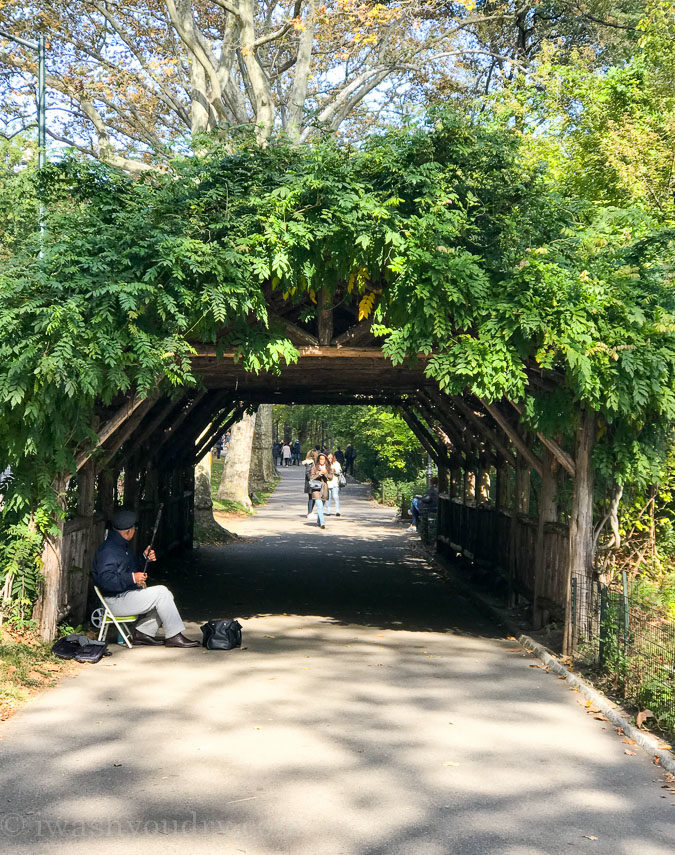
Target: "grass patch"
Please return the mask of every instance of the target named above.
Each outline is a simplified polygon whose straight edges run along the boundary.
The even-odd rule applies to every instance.
[[[248,516],[254,513],[253,509],[247,507],[239,502],[227,500],[218,500],[217,495],[221,480],[224,464],[224,458],[218,459],[212,457],[211,478],[211,489],[214,511],[237,515]],[[275,490],[280,480],[280,476],[275,476],[270,486],[265,490],[253,494],[252,501],[254,508],[262,506],[266,503],[271,495]]]
[[[214,510],[230,514],[245,515],[250,515],[254,512],[241,503],[228,500],[223,500],[213,499]]]
[[[51,644],[40,640],[30,633],[14,634],[7,628],[0,628],[0,721],[8,718],[33,695],[41,689],[55,685],[59,676],[72,668],[71,664],[54,656],[51,652]]]

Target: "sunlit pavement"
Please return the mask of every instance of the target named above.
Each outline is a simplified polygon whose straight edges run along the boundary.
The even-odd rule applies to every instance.
[[[341,518],[328,518],[325,531],[307,518],[301,470],[282,470],[283,481],[267,506],[252,517],[226,525],[242,535],[242,541],[224,548],[205,548],[154,570],[150,582],[169,583],[195,637],[203,618],[238,616],[244,625],[244,650],[227,652],[113,647],[113,657],[64,681],[0,728],[0,851],[18,853],[246,853],[250,855],[461,855],[549,855],[579,851],[615,855],[664,855],[672,853],[675,799],[647,755],[626,744],[610,725],[584,713],[575,693],[491,627],[427,565],[393,512],[368,501],[366,488],[354,484],[344,491]]]

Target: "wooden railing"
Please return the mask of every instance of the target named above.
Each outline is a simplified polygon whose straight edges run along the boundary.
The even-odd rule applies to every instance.
[[[460,553],[480,565],[493,568],[508,580],[512,590],[531,599],[534,595],[537,534],[537,520],[524,514],[512,515],[488,506],[471,506],[465,505],[442,494],[439,498],[437,538],[439,552],[449,554]],[[569,533],[566,526],[558,523],[548,523],[544,525],[543,570],[539,582],[538,599],[550,606],[564,611]]]

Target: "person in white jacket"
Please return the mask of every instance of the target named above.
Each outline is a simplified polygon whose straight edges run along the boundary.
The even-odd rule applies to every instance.
[[[332,469],[333,475],[332,479],[328,481],[329,497],[326,506],[326,515],[332,515],[334,512],[337,517],[341,516],[340,509],[340,503],[339,494],[340,490],[339,483],[339,477],[342,472],[342,468],[340,464],[333,453],[329,453],[328,459]],[[335,511],[333,512],[332,507],[334,503]]]

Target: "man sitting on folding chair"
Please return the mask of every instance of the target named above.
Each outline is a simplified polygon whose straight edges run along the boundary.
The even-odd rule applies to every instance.
[[[129,553],[129,543],[134,536],[137,522],[136,512],[122,508],[112,515],[112,527],[106,539],[96,551],[93,564],[93,581],[101,591],[111,612],[117,616],[140,615],[131,639],[134,645],[162,645],[179,648],[198,647],[201,643],[187,638],[181,633],[185,628],[170,591],[163,585],[146,587],[142,584],[147,578],[141,558]],[[155,551],[147,546],[142,557],[152,562],[156,560]],[[160,624],[164,629],[164,638],[156,637]]]

